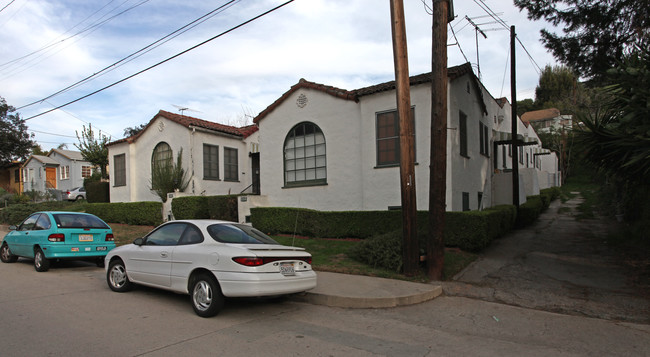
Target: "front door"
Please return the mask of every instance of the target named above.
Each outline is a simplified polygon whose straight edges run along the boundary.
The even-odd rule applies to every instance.
[[[55,189],[57,188],[56,173],[56,168],[52,167],[47,167],[46,169],[45,167],[46,177],[46,189],[52,188]]]
[[[259,152],[251,154],[252,170],[252,193],[257,195],[261,194],[260,185],[260,156]]]

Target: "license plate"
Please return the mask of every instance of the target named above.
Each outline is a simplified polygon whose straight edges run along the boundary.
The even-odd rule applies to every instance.
[[[96,250],[99,251],[106,251],[107,249],[107,247],[97,247]]]
[[[287,276],[291,276],[295,275],[295,271],[294,268],[293,263],[281,263],[280,266],[280,271],[282,275]]]
[[[93,235],[84,234],[80,234],[82,235],[79,235],[79,241],[82,242],[92,242],[93,240]]]

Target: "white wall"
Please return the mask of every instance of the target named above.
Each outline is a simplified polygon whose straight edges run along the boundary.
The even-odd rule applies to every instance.
[[[321,210],[359,210],[363,208],[362,195],[362,182],[360,172],[360,132],[359,107],[354,101],[341,99],[317,90],[301,88],[290,95],[285,101],[259,121],[259,138],[261,177],[261,192],[268,197],[268,205],[286,207],[303,207]],[[310,122],[316,124],[323,132],[326,144],[327,166],[327,184],[319,186],[297,187],[284,188],[284,166],[283,147],[286,136],[295,125],[302,122]],[[302,108],[296,105],[297,97],[302,94],[307,97],[307,105]]]

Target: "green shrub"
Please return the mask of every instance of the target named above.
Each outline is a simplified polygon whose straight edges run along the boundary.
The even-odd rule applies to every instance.
[[[96,215],[106,222],[115,223],[119,223],[135,225],[145,225],[156,226],[162,223],[162,202],[133,202],[131,203],[94,203],[86,204],[86,212]]]
[[[367,264],[375,268],[385,268],[397,272],[401,272],[403,266],[402,245],[402,230],[385,233],[362,241],[350,250],[350,257],[356,260]]]
[[[215,219],[239,222],[238,211],[238,199],[239,195],[223,195],[221,196],[189,196],[174,198],[172,202],[172,212],[175,219]]]
[[[543,210],[544,206],[542,199],[540,195],[533,196],[528,196],[525,203],[520,205],[517,216],[516,226],[520,228],[527,226],[535,222],[537,218]]]
[[[11,225],[17,225],[34,212],[45,211],[83,211],[86,204],[73,203],[57,201],[47,201],[49,202],[33,203],[24,203],[11,205],[0,211],[0,222]]]
[[[175,219],[206,219],[210,218],[210,214],[209,201],[207,196],[186,196],[184,197],[178,197],[173,199],[172,204],[172,212]]]
[[[89,203],[106,203],[110,202],[110,189],[109,182],[93,181],[86,181],[84,185],[86,190],[86,198]]]

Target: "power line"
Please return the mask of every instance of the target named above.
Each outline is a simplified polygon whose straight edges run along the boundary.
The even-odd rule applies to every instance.
[[[108,22],[121,15],[149,1],[150,0],[142,0],[142,1],[110,17],[98,23],[95,23],[72,35],[57,42],[48,45],[40,49],[18,58],[2,64],[0,66],[1,67],[16,63],[37,53],[44,51],[46,52],[33,59],[31,65],[25,64],[26,67],[19,71],[16,67],[13,73],[8,73],[3,79],[9,78],[13,75],[20,73],[43,61],[36,61],[40,58],[46,55],[50,48],[60,44],[81,34],[86,33],[82,38],[84,38]],[[66,48],[66,47],[42,59],[48,58]],[[125,0],[124,3],[128,1],[129,0]],[[73,27],[74,29],[78,24]],[[78,42],[80,39],[77,39]]]
[[[11,5],[15,0],[11,0],[10,2],[1,9],[0,8],[0,12],[1,12]]]
[[[153,65],[131,75],[93,92],[54,108],[30,117],[23,120],[26,121],[38,117],[69,105],[91,96],[125,81],[145,72],[180,56],[197,48],[218,38],[250,23],[260,18],[281,8],[294,1],[295,0],[289,0],[271,9],[248,20],[225,31],[213,37],[187,49]]]
[[[241,0],[232,0],[224,4],[189,23],[148,45],[136,51],[93,74],[62,89],[42,99],[29,103],[16,109],[19,110],[32,105],[40,103],[57,95],[67,91],[89,81],[94,78],[113,70],[143,55],[169,41],[192,29],[211,18],[224,11]]]

